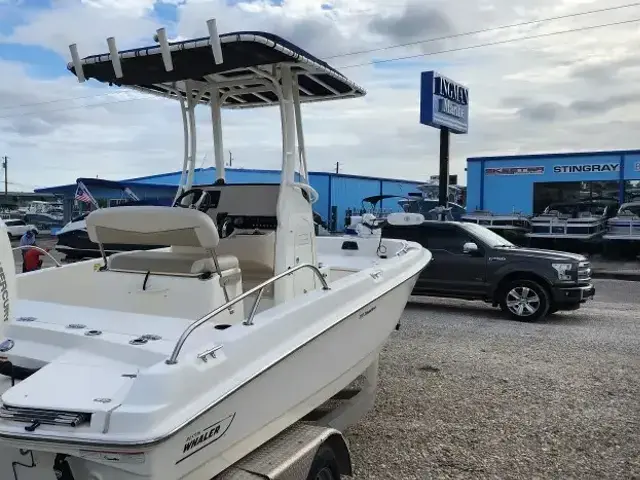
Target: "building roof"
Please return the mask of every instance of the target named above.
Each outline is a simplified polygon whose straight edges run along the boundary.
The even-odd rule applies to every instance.
[[[117,182],[131,188],[143,186],[146,188],[166,188],[169,186],[177,186],[182,171],[175,171],[145,176],[129,178]],[[309,172],[310,175],[360,179],[367,180],[379,180],[400,183],[409,183],[418,185],[424,183],[412,180],[385,178],[328,172]],[[234,169],[228,168],[224,171],[231,172],[262,173],[269,174],[280,173],[280,170],[252,169]],[[75,184],[62,185],[42,188],[34,190],[37,192],[50,193],[54,193],[64,189],[75,188]],[[200,168],[195,170],[196,173],[205,174],[211,172],[211,178],[214,178],[215,167],[209,167],[207,168]],[[166,177],[160,183],[153,183],[153,179],[160,179]]]
[[[523,154],[501,156],[471,157],[467,158],[467,162],[486,161],[511,161],[521,159],[541,160],[565,158],[574,158],[596,156],[611,156],[634,155],[640,155],[640,150],[614,150],[610,151],[593,151],[577,152],[555,153]]]

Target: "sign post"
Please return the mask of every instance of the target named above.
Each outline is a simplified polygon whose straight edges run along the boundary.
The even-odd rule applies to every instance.
[[[469,89],[453,81],[434,71],[421,72],[420,113],[420,123],[440,130],[439,202],[439,206],[446,208],[448,204],[450,134],[464,134],[468,133],[469,113]]]

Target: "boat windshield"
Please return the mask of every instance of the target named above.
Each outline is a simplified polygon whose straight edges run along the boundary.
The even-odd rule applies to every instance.
[[[473,223],[463,223],[463,228],[487,245],[493,248],[515,248],[515,245],[496,233],[483,226]]]
[[[561,214],[576,217],[586,214],[590,214],[596,216],[604,216],[607,205],[603,204],[585,203],[578,203],[574,204],[553,204],[548,207],[548,211],[557,211]]]
[[[634,215],[639,216],[640,216],[640,204],[635,204],[631,205],[627,205],[622,207],[622,211],[627,212],[629,212]]]

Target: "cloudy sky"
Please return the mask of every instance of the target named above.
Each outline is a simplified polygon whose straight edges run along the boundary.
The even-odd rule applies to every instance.
[[[452,173],[463,175],[467,156],[586,150],[640,148],[640,29],[640,4],[626,8],[468,35],[459,34],[511,24],[568,15],[625,4],[626,0],[61,0],[0,0],[0,155],[8,155],[10,190],[22,190],[73,182],[79,175],[115,179],[178,170],[182,160],[182,132],[178,105],[166,99],[138,99],[138,95],[107,88],[93,81],[80,85],[66,69],[69,43],[77,43],[81,56],[107,52],[106,37],[115,35],[120,49],[149,45],[157,27],[166,26],[171,38],[206,35],[206,19],[216,17],[220,32],[255,29],[277,33],[324,59],[369,91],[365,98],[305,106],[303,110],[310,170],[329,171],[339,162],[343,173],[423,180],[438,170],[438,131],[419,124],[419,72],[434,69],[470,87],[471,121],[469,135],[452,137]],[[274,108],[240,112],[225,112],[225,150],[233,151],[234,165],[246,168],[278,168],[280,138],[277,112]],[[639,22],[506,43],[501,41],[635,19]],[[210,166],[213,161],[211,137],[199,135],[198,165]],[[200,131],[207,131],[205,110]]]

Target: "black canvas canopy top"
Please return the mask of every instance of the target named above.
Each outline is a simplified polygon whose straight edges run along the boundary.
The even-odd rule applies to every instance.
[[[222,107],[233,108],[243,108],[278,104],[278,97],[272,92],[249,93],[241,90],[263,85],[264,80],[256,73],[255,68],[272,75],[274,65],[286,62],[297,74],[301,102],[306,102],[365,96],[366,91],[326,63],[293,44],[273,34],[256,31],[242,31],[220,35],[223,63],[215,64],[210,37],[205,37],[169,43],[173,65],[173,71],[166,71],[159,45],[119,51],[123,75],[120,79],[116,77],[109,53],[85,57],[81,61],[85,78],[92,78],[111,85],[124,86],[165,96],[176,97],[173,89],[185,94],[184,80],[207,83],[238,79],[243,81],[241,86],[221,88],[222,93],[233,92],[233,96],[226,96]],[[201,103],[209,103],[209,92],[200,97]],[[69,62],[68,69],[76,75],[74,65]]]

